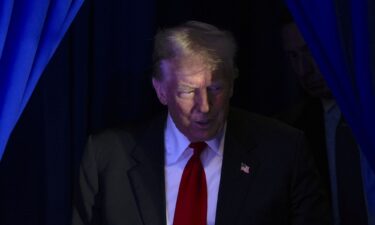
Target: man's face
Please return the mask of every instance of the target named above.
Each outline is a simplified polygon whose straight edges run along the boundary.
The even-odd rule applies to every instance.
[[[229,74],[225,74],[224,69],[219,69],[213,70],[205,66],[200,57],[194,56],[192,57],[187,57],[177,60],[166,60],[162,62],[161,67],[163,75],[163,80],[153,80],[154,87],[157,93],[158,97],[162,104],[167,105],[170,114],[178,129],[192,142],[209,140],[215,137],[221,130],[225,123],[229,107],[229,101],[232,94],[233,82],[233,77]]]
[[[306,44],[295,23],[291,23],[284,26],[282,33],[283,39],[284,49],[287,53],[288,59],[291,63],[292,68],[297,75],[302,86],[306,90],[309,95],[313,97],[326,98],[331,98],[332,96],[331,92],[328,87],[313,58]]]

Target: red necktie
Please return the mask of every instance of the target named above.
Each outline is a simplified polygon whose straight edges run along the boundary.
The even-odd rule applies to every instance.
[[[173,225],[207,225],[207,188],[205,172],[200,159],[200,155],[202,151],[206,148],[207,144],[204,142],[195,142],[197,143],[192,143],[188,146],[194,149],[194,154],[189,160],[187,164],[184,169],[180,183],[178,195],[174,217]]]

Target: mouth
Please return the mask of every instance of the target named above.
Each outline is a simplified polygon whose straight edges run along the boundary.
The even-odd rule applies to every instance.
[[[203,120],[195,121],[195,124],[198,128],[203,129],[208,129],[211,125],[213,121],[214,120],[206,119],[208,120]]]
[[[326,85],[324,81],[318,81],[314,82],[311,82],[306,85],[309,89],[321,89],[326,87]]]

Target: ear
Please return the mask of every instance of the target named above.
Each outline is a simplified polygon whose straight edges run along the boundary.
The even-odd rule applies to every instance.
[[[233,96],[234,86],[235,79],[231,79],[229,83],[230,87],[229,86],[230,90],[229,88],[229,94],[230,98]]]
[[[231,78],[229,78],[229,82],[230,86],[229,94],[230,98],[233,96],[234,88],[234,84],[238,77],[239,73],[238,68],[235,66],[233,69],[233,74]]]
[[[229,94],[230,98],[233,96],[233,85],[232,83],[230,90],[230,96]]]
[[[167,105],[167,101],[165,88],[165,84],[161,81],[154,78],[152,78],[152,80],[153,86],[160,102],[164,105]]]

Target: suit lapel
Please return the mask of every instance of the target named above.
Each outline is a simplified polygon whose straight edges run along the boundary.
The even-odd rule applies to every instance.
[[[227,130],[225,140],[223,165],[220,184],[216,217],[216,225],[222,225],[233,224],[237,219],[246,203],[246,196],[248,192],[259,165],[259,161],[255,154],[256,143],[253,140],[246,138],[253,135],[247,133],[245,137],[242,129],[243,125],[240,117],[236,116],[231,116],[228,120]],[[128,176],[133,189],[139,211],[144,225],[166,225],[165,196],[164,159],[164,131],[165,117],[155,121],[146,132],[137,139],[137,144],[132,155],[137,164],[128,171]],[[248,166],[249,173],[246,172]]]
[[[216,219],[216,225],[222,225],[233,224],[241,214],[241,210],[244,206],[248,192],[259,165],[259,161],[254,153],[254,148],[256,148],[256,143],[252,140],[248,139],[249,134],[247,133],[247,137],[242,133],[247,130],[242,130],[241,127],[240,118],[233,118],[233,115],[228,121],[228,125],[225,140],[223,164],[220,183]]]
[[[162,225],[166,224],[165,197],[164,170],[164,124],[165,120],[164,117],[153,122],[148,130],[137,138],[137,145],[134,150],[132,155],[137,164],[137,165],[127,172],[131,183],[138,206],[139,214],[140,214],[144,225]]]

